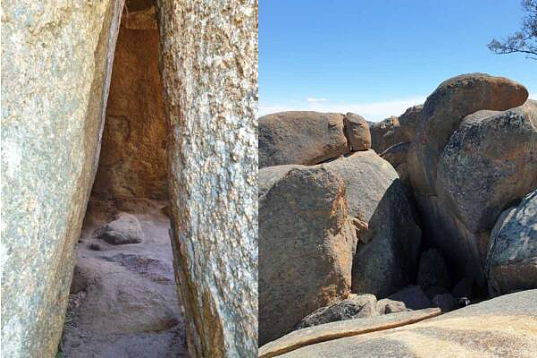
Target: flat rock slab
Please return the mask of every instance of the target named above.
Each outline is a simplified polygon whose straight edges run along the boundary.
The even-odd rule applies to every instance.
[[[324,324],[295,331],[263,346],[259,350],[259,358],[267,358],[281,355],[285,353],[294,351],[302,347],[313,345],[317,343],[334,340],[345,337],[360,335],[381,330],[384,330],[410,324],[429,318],[437,316],[441,313],[440,309],[436,308],[422,310],[402,312],[385,315],[359,319],[354,319]],[[329,356],[327,355],[317,355],[320,356]]]
[[[323,343],[313,344],[292,351],[288,350],[284,357],[357,357],[364,358],[381,357],[385,358],[414,357],[433,357],[438,358],[465,357],[500,357],[504,358],[537,357],[537,289],[503,296],[471,306],[411,325],[383,331],[331,340]],[[271,351],[281,355],[284,350],[277,351],[274,346]],[[260,350],[261,353],[267,352],[266,348],[272,348],[267,345]],[[270,344],[283,342],[286,337]],[[268,357],[275,355],[264,355]]]

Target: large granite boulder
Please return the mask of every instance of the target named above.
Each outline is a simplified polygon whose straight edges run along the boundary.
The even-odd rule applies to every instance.
[[[97,165],[100,138],[117,33],[123,1],[105,0],[97,2],[68,2],[23,0],[2,3],[2,274],[2,306],[2,356],[16,358],[55,356],[61,334],[75,262],[75,249]]]
[[[351,113],[347,113],[344,119],[345,133],[349,141],[350,146],[352,151],[356,151],[367,150],[371,148],[371,135],[369,129],[369,125],[367,121],[361,116],[356,114]]]
[[[347,216],[347,203],[345,197],[345,185],[340,176],[332,170],[321,166],[306,168],[298,168],[292,169],[273,185],[265,195],[260,198],[259,207],[259,343],[263,344],[279,337],[290,331],[301,319],[314,311],[331,303],[338,298],[348,295],[351,285],[351,270],[353,250],[356,244],[355,230]]]
[[[527,99],[527,90],[521,85],[508,79],[481,74],[469,74],[456,77],[442,83],[428,98],[421,113],[421,123],[407,155],[407,167],[416,201],[422,217],[422,227],[425,233],[453,267],[454,277],[467,276],[476,280],[477,284],[482,287],[485,283],[483,271],[489,233],[499,214],[516,200],[524,196],[537,185],[536,167],[533,152],[536,144],[535,105],[532,100],[522,105]]]
[[[414,169],[412,176],[412,182],[415,189],[428,194],[435,194],[435,190],[438,162],[444,148],[447,144],[453,133],[459,126],[464,117],[480,110],[489,110],[502,111],[522,105],[528,97],[528,92],[525,87],[507,78],[490,76],[486,74],[472,73],[451,78],[444,82],[427,98],[422,111],[422,121],[414,143],[419,166]]]
[[[344,132],[344,118],[343,114],[300,111],[291,111],[267,115],[259,118],[258,138],[259,142],[259,168],[270,166],[290,164],[316,164],[332,158],[337,157],[350,151],[349,144]]]
[[[465,118],[460,126],[452,135],[439,160],[437,187],[439,198],[451,208],[454,215],[472,232],[477,232],[491,228],[506,205],[522,197],[537,186],[537,162],[536,158],[537,144],[537,101],[528,100],[523,106],[493,114],[487,111],[483,114],[479,112]]]
[[[393,116],[379,122],[371,123],[369,127],[371,135],[371,147],[376,153],[380,154],[390,147],[398,143],[407,141],[401,129],[398,117]]]
[[[519,205],[506,210],[499,218],[491,234],[487,256],[487,272],[489,291],[493,294],[505,294],[513,291],[537,288],[537,189],[525,197]]]
[[[306,358],[313,357],[358,357],[363,358],[384,357],[388,358],[411,357],[425,358],[434,357],[442,358],[461,357],[504,357],[509,358],[532,357],[537,355],[537,343],[534,332],[537,327],[537,290],[529,290],[500,297],[438,316],[438,309],[398,313],[356,320],[351,320],[325,324],[294,332],[261,348],[259,353],[262,358],[276,356],[289,358],[294,357]]]
[[[349,219],[353,225],[358,239],[354,243],[353,251],[356,251],[353,264],[352,292],[373,294],[382,298],[407,285],[415,275],[421,241],[421,232],[414,207],[408,193],[392,166],[371,150],[352,153],[316,167],[322,167],[340,175],[344,182]],[[294,168],[308,168],[303,166],[288,165],[270,167],[261,169],[259,175],[260,188],[259,192],[261,200],[276,182]]]
[[[355,153],[324,164],[329,169],[340,174],[345,184],[349,217],[367,225],[367,229],[360,230],[358,234],[358,245],[353,264],[353,293],[370,293],[382,298],[408,284],[415,271],[421,239],[421,231],[418,225],[415,210],[403,185],[396,172],[390,164],[378,156],[372,149]]]
[[[168,146],[168,180],[173,221],[172,240],[175,255],[178,285],[187,320],[189,350],[192,357],[253,356],[257,351],[258,293],[257,289],[258,253],[257,169],[258,165],[256,130],[257,125],[258,13],[257,1],[210,0],[206,1],[182,0],[180,4],[169,0],[157,0],[159,32],[160,68],[170,136]]]

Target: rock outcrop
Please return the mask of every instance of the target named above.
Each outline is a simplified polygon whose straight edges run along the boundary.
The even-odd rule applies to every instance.
[[[344,118],[343,114],[328,113],[291,111],[272,114],[264,116],[259,119],[259,168],[270,166],[292,164],[302,164],[309,165],[316,164],[349,152],[350,148],[344,130]]]
[[[325,324],[294,332],[259,349],[260,357],[338,357],[405,357],[477,357],[498,356],[512,358],[537,356],[537,343],[534,338],[534,332],[537,327],[537,290],[530,290],[501,297],[432,318],[436,309],[410,312]]]
[[[354,230],[347,217],[347,206],[344,182],[338,174],[322,167],[292,169],[282,178],[259,200],[259,342],[263,344],[286,334],[304,317],[319,308],[327,305],[339,298],[348,295],[351,285],[351,268],[355,238]]]
[[[169,188],[173,221],[172,240],[177,263],[178,283],[187,321],[189,350],[193,357],[236,356],[251,356],[257,353],[257,314],[258,310],[257,277],[258,264],[257,245],[257,177],[258,165],[256,131],[257,127],[258,19],[256,0],[239,2],[231,0],[210,1],[184,0],[179,3],[169,0],[156,0],[160,39],[160,66],[166,113],[170,134],[168,156]]]
[[[459,276],[473,277],[480,286],[484,285],[483,269],[490,231],[500,213],[537,186],[537,170],[534,152],[537,144],[536,107],[533,101],[526,101],[528,94],[524,87],[509,79],[481,74],[470,74],[456,77],[444,82],[428,98],[421,112],[421,121],[407,156],[407,167],[415,196],[422,218],[424,232],[446,257]],[[407,116],[417,111],[409,108]]]
[[[23,1],[2,3],[2,279],[2,356],[15,358],[38,357],[53,357],[56,353],[61,333],[75,261],[75,249],[97,165],[100,139],[114,54],[114,49],[124,1],[77,2]]]
[[[520,290],[536,288],[537,284],[537,189],[526,196],[518,206],[507,209],[499,218],[491,234],[487,256],[487,268],[486,272],[488,279],[489,291],[494,295],[508,293]]]

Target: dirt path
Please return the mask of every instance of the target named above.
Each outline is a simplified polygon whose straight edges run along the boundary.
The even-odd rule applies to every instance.
[[[171,245],[168,234],[169,220],[164,211],[165,203],[145,200],[122,205],[119,209],[109,203],[94,201],[90,203],[79,243],[77,263],[61,345],[62,356],[68,358],[86,358],[90,357],[109,358],[136,358],[187,357],[184,318],[178,303],[176,286],[174,277]],[[133,214],[139,221],[144,237],[141,243],[117,245],[112,245],[96,237],[96,230],[114,219],[120,211]]]

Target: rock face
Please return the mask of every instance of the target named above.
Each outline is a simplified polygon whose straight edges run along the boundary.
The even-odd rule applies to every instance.
[[[301,320],[295,329],[301,329],[327,323],[351,319],[356,319],[380,315],[377,308],[377,301],[375,296],[369,294],[359,295],[351,294],[349,298],[335,303],[329,306],[320,308]]]
[[[507,210],[501,215],[493,230],[490,238],[487,259],[487,272],[489,291],[494,294],[503,294],[519,290],[537,288],[537,189],[525,197],[518,207],[514,207]]]
[[[385,150],[394,145],[402,142],[406,142],[406,139],[403,134],[398,118],[392,116],[380,122],[374,123],[370,123],[369,127],[371,135],[371,148],[379,154],[383,153]]]
[[[290,164],[303,164],[307,165],[316,164],[349,152],[350,148],[344,132],[344,116],[340,114],[296,111],[297,112],[284,112],[267,115],[259,118],[259,168],[270,166]]]
[[[143,11],[134,11],[129,0],[129,10],[123,17],[118,37],[108,103],[106,110],[106,120],[102,139],[101,154],[92,195],[100,199],[143,198],[163,200],[168,199],[167,180],[167,158],[166,151],[169,133],[166,122],[158,64],[158,34],[155,17],[150,21],[135,21]]]
[[[479,74],[470,74],[456,77],[444,82],[428,97],[421,113],[421,121],[407,157],[407,166],[417,204],[422,215],[424,232],[454,266],[459,276],[467,276],[476,280],[479,286],[485,285],[483,271],[489,234],[499,214],[513,202],[525,195],[537,185],[537,169],[534,156],[537,141],[536,128],[536,107],[533,101],[526,101],[528,91],[519,84],[505,78]]]
[[[23,1],[2,3],[2,270],[2,357],[53,357],[56,353],[68,300],[69,289],[75,261],[75,249],[97,165],[100,138],[117,34],[123,1],[106,0],[98,2],[81,2]]]
[[[347,218],[347,207],[344,183],[339,175],[322,167],[292,169],[281,179],[259,200],[259,341],[261,345],[285,334],[304,317],[319,308],[328,305],[339,297],[345,297],[350,292],[353,248],[356,241],[353,228]]]
[[[371,148],[371,135],[369,130],[369,126],[367,122],[364,118],[359,115],[351,113],[347,113],[344,119],[345,131],[347,137],[352,151],[356,151],[367,150]]]
[[[166,110],[171,136],[169,144],[169,187],[173,220],[172,241],[177,262],[178,282],[187,320],[189,350],[192,356],[251,356],[257,353],[257,221],[257,142],[256,138],[257,116],[257,1],[249,0],[238,3],[232,0],[210,1],[183,0],[180,5],[171,0],[157,0],[159,24],[161,61],[160,65]]]
[[[389,323],[379,324],[383,320],[402,320],[406,317],[417,316],[421,311],[375,317],[354,321],[352,320],[322,325],[294,332],[260,349],[261,357],[272,357],[271,353],[277,353],[281,357],[362,357],[366,358],[381,357],[438,357],[442,358],[455,357],[489,357],[498,356],[510,358],[537,356],[537,343],[534,338],[537,315],[537,289],[504,296],[432,318],[427,319],[392,330]],[[354,322],[362,331],[352,327]],[[364,331],[365,326],[370,329]]]

